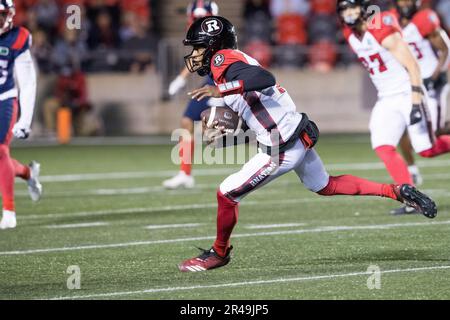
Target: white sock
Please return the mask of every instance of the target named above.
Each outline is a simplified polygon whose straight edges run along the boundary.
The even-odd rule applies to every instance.
[[[409,174],[418,175],[420,174],[419,168],[415,165],[411,165],[409,166],[408,167],[408,171],[411,173]]]

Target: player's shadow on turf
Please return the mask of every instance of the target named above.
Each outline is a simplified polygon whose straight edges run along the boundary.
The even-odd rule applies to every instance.
[[[391,250],[381,249],[376,252],[372,251],[355,255],[348,256],[342,257],[342,261],[356,261],[361,262],[365,261],[369,264],[375,264],[380,261],[412,261],[416,262],[421,261],[437,261],[441,262],[443,261],[447,262],[449,257],[445,256],[439,257],[440,251],[432,249],[428,250],[424,249],[405,249]]]

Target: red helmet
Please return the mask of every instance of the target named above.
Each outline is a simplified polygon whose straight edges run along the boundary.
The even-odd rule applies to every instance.
[[[13,26],[13,19],[15,15],[15,7],[13,1],[14,0],[0,0],[0,35],[1,35],[9,31]]]

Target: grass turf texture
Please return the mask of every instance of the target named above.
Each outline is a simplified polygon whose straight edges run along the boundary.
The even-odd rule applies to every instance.
[[[295,174],[291,172],[243,200],[233,242],[235,248],[231,263],[226,267],[203,273],[183,274],[175,267],[179,262],[198,253],[194,246],[209,248],[215,235],[215,191],[219,183],[238,166],[196,166],[198,189],[166,192],[160,186],[165,174],[178,170],[170,161],[171,146],[117,146],[22,148],[13,150],[13,156],[22,161],[37,160],[41,162],[46,194],[40,203],[34,204],[29,200],[24,182],[17,182],[18,229],[0,232],[0,299],[42,299],[64,297],[107,299],[400,299],[450,299],[450,264],[450,193],[449,156],[421,161],[425,184],[422,188],[436,200],[440,211],[433,221],[419,215],[393,217],[387,211],[399,205],[393,201],[368,197],[344,197],[322,198],[306,190],[299,182]],[[325,164],[332,168],[329,173],[337,175],[347,173],[386,182],[390,181],[387,173],[377,165],[378,160],[370,148],[368,136],[323,136],[317,148]],[[66,269],[77,264],[81,270],[81,290],[68,290]],[[367,289],[368,274],[364,273],[370,265],[377,265],[381,270],[381,290]],[[120,172],[147,172],[145,176],[113,178],[109,174]],[[60,175],[105,173],[105,177],[79,176],[61,182]],[[170,225],[174,224],[195,224],[189,226],[146,229],[149,225]],[[83,227],[69,226],[73,224],[88,224]],[[361,162],[376,164],[360,166]],[[342,165],[351,167],[341,171]],[[444,269],[429,269],[436,266]]]

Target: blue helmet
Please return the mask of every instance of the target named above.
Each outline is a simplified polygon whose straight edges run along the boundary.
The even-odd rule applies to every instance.
[[[13,26],[13,19],[15,15],[15,8],[13,0],[0,0],[0,35],[5,33],[9,31]]]

